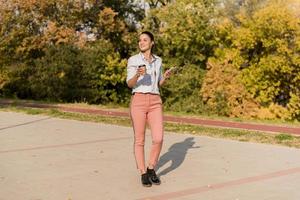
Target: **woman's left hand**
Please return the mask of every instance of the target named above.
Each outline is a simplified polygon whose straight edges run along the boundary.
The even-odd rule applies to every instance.
[[[169,69],[165,72],[163,76],[164,76],[165,79],[167,79],[171,76],[172,72],[172,69],[174,68],[171,68]]]
[[[171,74],[172,76],[173,71],[175,68],[176,67],[171,67],[171,68],[167,70],[164,74],[164,78],[166,79],[170,78]]]
[[[163,73],[163,78],[160,80],[159,85],[160,86],[162,86],[165,82],[166,79],[170,78],[171,74],[172,76],[173,70],[176,68],[174,67],[169,68],[171,69],[166,70],[164,74]]]

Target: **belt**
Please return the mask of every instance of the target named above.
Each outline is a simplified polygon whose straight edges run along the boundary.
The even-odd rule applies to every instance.
[[[159,95],[159,94],[148,92],[145,93],[141,92],[135,92],[131,95],[141,94],[150,95]]]

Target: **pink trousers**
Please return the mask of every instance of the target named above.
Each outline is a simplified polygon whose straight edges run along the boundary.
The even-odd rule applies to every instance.
[[[153,166],[154,168],[157,163],[161,151],[163,140],[163,122],[162,105],[162,101],[159,95],[152,94],[146,93],[148,94],[136,93],[132,96],[130,107],[130,111],[134,132],[134,153],[137,167],[141,172],[145,171],[145,158],[144,151],[145,137],[145,133],[146,123],[148,123],[151,131],[152,139],[152,143],[148,166]]]

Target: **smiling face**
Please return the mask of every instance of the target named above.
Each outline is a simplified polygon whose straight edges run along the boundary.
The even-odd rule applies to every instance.
[[[152,47],[154,44],[154,43],[151,39],[147,34],[141,34],[139,38],[139,48],[141,52],[144,52],[151,51]]]

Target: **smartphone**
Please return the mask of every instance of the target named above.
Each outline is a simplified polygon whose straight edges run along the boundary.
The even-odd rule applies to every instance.
[[[168,70],[171,72],[177,71],[177,67],[172,67]]]

